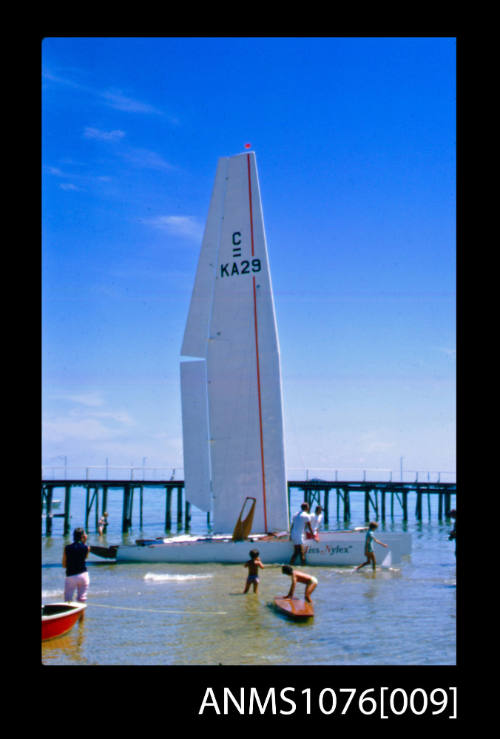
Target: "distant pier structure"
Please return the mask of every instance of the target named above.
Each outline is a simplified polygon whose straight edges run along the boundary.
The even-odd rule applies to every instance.
[[[70,532],[71,504],[72,487],[85,488],[85,516],[84,527],[88,530],[91,517],[95,517],[95,527],[97,531],[99,518],[107,509],[108,494],[110,490],[121,490],[123,495],[122,516],[122,532],[126,534],[132,525],[132,517],[134,494],[139,494],[139,524],[142,529],[143,517],[143,500],[144,488],[148,487],[157,489],[160,494],[162,488],[165,495],[165,530],[170,531],[172,524],[172,498],[176,493],[177,499],[177,527],[189,528],[191,516],[189,501],[185,500],[184,491],[184,480],[137,481],[70,479],[56,480],[42,480],[42,510],[45,514],[45,535],[50,535],[52,531],[52,519],[57,516],[64,519],[63,532],[65,536]],[[64,513],[53,513],[54,489],[64,489]]]
[[[427,505],[429,520],[431,516],[431,495],[438,496],[438,521],[448,516],[452,507],[452,496],[456,498],[456,483],[421,481],[416,480],[412,482],[386,482],[337,480],[333,481],[322,480],[288,481],[289,496],[292,488],[302,490],[305,502],[309,502],[312,511],[316,505],[322,505],[325,525],[329,523],[331,508],[330,493],[336,496],[336,518],[349,522],[351,514],[351,497],[360,495],[364,496],[364,517],[366,522],[373,519],[384,522],[388,516],[394,517],[395,507],[401,511],[403,522],[409,519],[409,494],[415,495],[415,518],[420,521],[423,517],[424,505]]]
[[[324,513],[324,524],[328,524],[333,515],[334,504],[336,518],[347,524],[351,517],[351,503],[354,498],[364,497],[364,521],[393,519],[396,510],[406,523],[409,517],[411,495],[415,518],[419,521],[423,519],[425,507],[431,519],[431,496],[438,496],[437,516],[439,521],[448,517],[450,510],[456,506],[456,482],[420,481],[416,479],[412,482],[334,480],[292,480],[288,482],[288,493],[289,505],[292,491],[299,491],[312,510],[317,505],[322,505]],[[68,535],[71,527],[71,494],[74,487],[85,488],[85,528],[89,530],[89,524],[94,518],[97,531],[99,517],[106,511],[109,490],[120,490],[123,498],[122,513],[122,532],[127,533],[131,527],[134,496],[139,495],[139,527],[143,525],[143,496],[145,488],[154,488],[157,493],[165,495],[165,530],[170,532],[172,525],[172,502],[176,499],[176,529],[189,529],[191,517],[191,505],[185,497],[183,480],[165,479],[142,481],[133,480],[41,479],[42,511],[45,515],[45,534],[51,536],[53,519],[57,517],[63,518],[63,534]],[[64,511],[55,513],[54,490],[64,490]],[[211,522],[208,514],[207,523]]]

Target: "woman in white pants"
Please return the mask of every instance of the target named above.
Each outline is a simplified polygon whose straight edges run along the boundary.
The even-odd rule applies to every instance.
[[[86,602],[89,583],[89,576],[85,562],[90,551],[90,547],[86,544],[87,536],[83,528],[76,528],[73,533],[73,543],[64,547],[62,564],[66,569],[65,587],[64,596],[65,601],[72,601],[75,590],[77,591],[77,602]]]

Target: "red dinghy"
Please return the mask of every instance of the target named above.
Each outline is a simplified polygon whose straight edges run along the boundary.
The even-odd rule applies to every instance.
[[[73,627],[77,620],[81,618],[86,607],[86,604],[73,602],[64,603],[60,602],[50,604],[42,605],[42,641],[61,636],[69,631]]]

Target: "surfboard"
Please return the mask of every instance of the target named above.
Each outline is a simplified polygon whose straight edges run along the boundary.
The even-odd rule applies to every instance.
[[[290,598],[276,597],[274,600],[275,606],[282,612],[292,618],[301,619],[310,618],[314,616],[314,609],[312,604],[302,599],[294,598]]]

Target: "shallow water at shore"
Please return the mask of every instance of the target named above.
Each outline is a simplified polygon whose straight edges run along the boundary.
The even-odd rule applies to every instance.
[[[91,555],[89,559],[90,586],[85,616],[67,635],[42,644],[41,658],[44,665],[432,665],[456,665],[456,562],[453,542],[448,541],[450,522],[437,522],[435,515],[432,520],[406,525],[413,538],[412,554],[396,567],[372,572],[367,568],[355,573],[352,567],[316,567],[310,569],[320,582],[314,593],[315,618],[300,624],[275,611],[272,598],[286,593],[290,582],[278,566],[269,566],[262,572],[258,593],[242,594],[247,570],[242,565],[204,564],[144,564],[107,562]],[[56,532],[50,537],[42,536],[42,603],[53,602],[63,599],[64,572],[61,566],[62,550],[69,539]],[[106,537],[101,537],[89,527],[89,543],[102,544],[120,543],[122,535],[110,525]],[[144,531],[122,537],[125,542],[143,535],[162,536],[158,523],[152,523]],[[203,532],[205,522],[201,514],[192,526],[193,533]],[[400,530],[405,524],[398,520],[387,523],[387,530]],[[382,541],[385,526],[381,523],[377,535]],[[364,524],[361,520],[351,520],[351,526]]]

